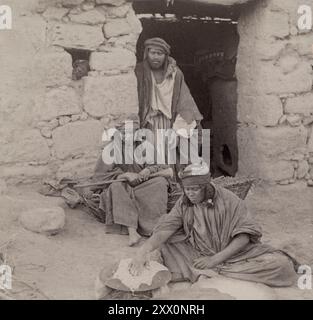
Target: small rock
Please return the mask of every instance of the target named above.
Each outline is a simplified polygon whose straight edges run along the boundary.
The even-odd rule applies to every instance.
[[[279,119],[279,124],[283,124],[287,119],[287,117],[288,116],[284,115]]]
[[[311,179],[307,181],[307,185],[311,187],[313,187],[313,180]]]
[[[81,7],[83,9],[81,10],[88,11],[94,9],[95,5],[95,4],[91,2],[86,2],[88,3],[83,3]]]
[[[80,115],[78,114],[76,115],[72,115],[71,117],[71,121],[74,122],[79,120],[80,119]]]
[[[298,169],[299,165],[298,162],[294,162],[293,165],[294,169]]]
[[[52,130],[51,132],[50,128],[44,127],[46,128],[42,128],[41,131],[42,136],[46,138],[51,138],[52,136]]]
[[[7,190],[7,186],[5,180],[1,179],[0,180],[0,195],[6,194]]]
[[[291,160],[296,161],[300,161],[304,160],[304,154],[292,154],[291,156]]]
[[[84,121],[88,119],[88,114],[85,112],[84,111],[80,117],[80,120]]]
[[[297,27],[293,26],[290,28],[290,33],[292,36],[296,36],[298,34],[298,30]]]
[[[313,164],[313,157],[309,157],[309,161],[308,159],[309,164]]]
[[[47,145],[50,147],[54,146],[52,145],[54,144],[52,139],[47,139]]]
[[[288,180],[283,180],[278,182],[279,185],[288,185],[289,184],[289,180],[287,179]]]
[[[287,122],[293,127],[300,126],[301,124],[302,117],[299,115],[288,115],[287,118]]]
[[[294,184],[296,181],[296,179],[292,178],[293,179],[289,179],[289,184]]]
[[[54,235],[60,232],[64,228],[65,224],[65,214],[64,210],[60,207],[52,207],[50,208],[39,208],[26,211],[22,213],[19,220],[25,229],[35,232],[50,235]]]
[[[306,181],[307,180],[310,180],[311,178],[311,176],[308,172],[305,176]]]
[[[70,122],[71,120],[71,118],[67,116],[63,116],[59,118],[59,124],[62,126]]]
[[[49,124],[49,128],[52,130],[59,126],[59,123],[57,119],[54,119],[50,121]]]

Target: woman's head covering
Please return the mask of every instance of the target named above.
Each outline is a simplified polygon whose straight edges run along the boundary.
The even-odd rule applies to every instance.
[[[179,177],[182,181],[183,186],[185,187],[199,185],[204,185],[209,183],[211,177],[208,165],[204,162],[203,162],[196,164],[192,164],[188,166],[183,170],[179,172]]]

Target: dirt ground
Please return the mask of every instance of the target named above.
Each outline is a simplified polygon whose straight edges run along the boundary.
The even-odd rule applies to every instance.
[[[69,209],[61,198],[45,197],[36,192],[37,186],[17,187],[9,188],[8,193],[0,196],[0,249],[4,253],[8,263],[14,267],[13,287],[9,294],[16,299],[95,299],[94,287],[95,280],[100,271],[119,259],[132,256],[137,249],[127,247],[127,236],[113,235],[106,234],[104,225],[98,222],[94,218],[83,211]],[[246,200],[251,211],[262,226],[263,230],[263,242],[270,243],[275,246],[284,249],[297,258],[300,263],[313,267],[313,188],[308,188],[303,182],[291,185],[283,186],[273,186],[262,184],[255,186],[250,192]],[[18,217],[23,210],[39,207],[55,206],[56,204],[66,209],[66,226],[62,232],[54,236],[48,236],[27,231],[19,224]],[[273,297],[277,299],[313,299],[313,290],[300,290],[296,286],[291,288],[273,289]],[[181,286],[179,296],[174,292],[167,294],[167,298],[185,297],[191,299],[192,291],[183,295],[185,289]],[[199,291],[194,291],[194,298],[212,299],[212,295],[206,296],[205,292]],[[1,247],[7,240],[11,240],[7,246]]]

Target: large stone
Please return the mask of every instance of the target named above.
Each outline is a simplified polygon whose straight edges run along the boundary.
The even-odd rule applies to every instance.
[[[60,21],[69,11],[69,10],[65,8],[50,7],[49,6],[43,14],[43,17],[48,20],[55,20]]]
[[[41,135],[39,131],[30,129],[31,130],[14,130],[14,132],[2,133],[0,147],[0,164],[13,163],[22,163],[26,162],[39,163],[45,163],[49,161],[50,157],[50,153],[49,149],[45,140]]]
[[[92,158],[90,154],[88,154],[88,158],[86,157],[79,159],[72,159],[69,161],[62,164],[58,169],[56,176],[58,180],[64,178],[68,178],[72,179],[86,177],[90,177],[93,175],[95,166],[96,164],[97,158],[100,154],[100,152],[95,151],[93,156]]]
[[[42,73],[42,78],[44,79],[45,85],[49,87],[65,85],[69,84],[71,80],[72,72],[72,59],[71,55],[61,48],[55,47],[51,47],[40,51],[35,57],[37,74]]]
[[[297,97],[287,99],[287,102],[285,108],[285,112],[287,113],[298,114],[302,114],[306,116],[308,116],[313,113],[313,93],[309,93],[309,94],[297,96]]]
[[[259,15],[259,22],[257,19],[256,21],[259,32],[264,39],[271,37],[278,38],[286,38],[289,34],[289,17],[287,12],[281,11],[271,11],[264,9]]]
[[[114,6],[120,6],[126,2],[126,0],[96,0],[96,4],[106,4]]]
[[[306,147],[307,134],[307,130],[302,126],[297,127],[281,126],[283,127],[265,128],[259,127],[255,132],[255,138],[256,146],[258,150],[263,155],[270,158],[285,160],[289,160],[293,154],[297,153],[301,153]]]
[[[124,35],[128,35],[128,34],[132,33],[132,29],[130,25],[128,23],[126,19],[113,19],[115,20],[108,21],[103,27],[104,36],[107,38],[116,37]]]
[[[132,32],[132,33],[137,35],[141,34],[142,30],[143,30],[142,27],[141,23],[139,19],[136,15],[134,11],[135,10],[130,10],[127,15],[127,21],[131,28]]]
[[[53,25],[50,29],[50,40],[52,44],[67,48],[85,49],[90,50],[94,50],[100,46],[104,40],[103,34],[100,26],[79,25],[73,24],[74,25],[64,24],[58,24]]]
[[[258,96],[240,95],[238,105],[238,118],[240,122],[259,124],[265,126],[276,126],[283,113],[283,109],[281,101],[277,96],[269,95]]]
[[[103,24],[105,21],[105,16],[101,11],[101,10],[94,9],[89,11],[88,11],[80,13],[81,14],[70,14],[69,16],[70,20],[76,23],[79,23],[91,25]]]
[[[105,71],[115,69],[122,70],[133,69],[136,64],[136,57],[134,53],[128,50],[120,48],[113,48],[106,52],[93,52],[90,57],[90,68],[93,70]]]
[[[64,228],[65,224],[65,214],[64,210],[60,207],[49,208],[39,208],[25,211],[21,215],[19,220],[23,227],[29,230],[37,233],[41,233],[49,235],[54,235],[60,232]]]
[[[46,97],[45,103],[41,110],[40,109],[40,114],[41,120],[50,120],[57,117],[62,116],[75,114],[79,114],[81,112],[79,99],[74,89],[72,88],[67,87],[63,88],[53,89],[47,92]]]
[[[61,0],[62,5],[65,7],[69,7],[69,8],[77,6],[83,3],[86,0]]]
[[[102,117],[107,114],[113,113],[114,114],[138,112],[137,79],[133,73],[129,73],[129,74],[105,77],[88,77],[84,79],[84,94],[83,98],[84,108],[91,116],[98,117]]]
[[[64,159],[71,156],[75,156],[79,155],[88,154],[92,151],[98,150],[101,144],[102,132],[102,126],[100,122],[95,120],[86,120],[88,121],[80,122],[70,123],[64,126],[58,128],[54,130],[52,136],[56,153],[56,156],[60,159]]]
[[[256,82],[253,84],[265,93],[270,94],[302,93],[311,91],[313,80],[312,73],[312,69],[310,63],[304,62],[299,63],[298,67],[293,71],[287,74],[284,73],[282,69],[276,66],[273,63],[269,62],[260,66],[259,73],[255,78]]]

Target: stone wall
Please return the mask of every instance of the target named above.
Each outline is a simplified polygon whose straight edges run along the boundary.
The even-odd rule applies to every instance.
[[[312,74],[313,54],[312,50],[313,38],[313,32],[297,30],[297,21],[299,16],[297,12],[299,6],[305,4],[312,6],[312,0],[265,0],[248,5],[242,13],[239,23],[240,42],[238,56],[237,72],[238,82],[238,120],[239,174],[249,174],[284,184],[293,183],[299,179],[305,179],[312,185],[313,173],[313,107]]]
[[[43,178],[47,178],[78,175],[83,176],[91,173],[96,159],[100,153],[102,132],[130,114],[138,112],[136,80],[133,70],[136,62],[135,49],[137,40],[141,31],[141,24],[135,15],[131,4],[123,0],[11,0],[7,2],[13,9],[13,29],[1,32],[1,39],[4,45],[4,51],[1,44],[0,128],[0,176],[11,183],[39,181]],[[68,53],[72,49],[91,50],[89,75],[78,81],[72,81],[72,56]]]

